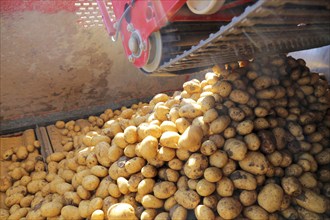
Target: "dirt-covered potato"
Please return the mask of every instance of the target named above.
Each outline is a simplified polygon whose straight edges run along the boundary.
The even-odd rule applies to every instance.
[[[66,205],[68,206],[64,206],[61,211],[61,215],[64,219],[73,220],[78,220],[83,218],[79,215],[79,209],[77,207],[70,205]]]
[[[182,206],[187,209],[194,209],[198,205],[200,201],[200,196],[193,190],[189,190],[180,188],[175,192],[174,196],[175,200]]]
[[[217,182],[216,186],[216,190],[219,196],[220,195],[222,197],[227,197],[232,196],[232,195],[234,191],[234,185],[232,181],[228,178],[227,177],[223,177],[220,181]]]
[[[239,164],[242,169],[252,174],[259,175],[267,174],[266,173],[269,166],[269,163],[265,156],[261,153],[259,152],[255,152],[249,151],[251,152],[248,152],[243,160],[239,161]]]
[[[177,204],[178,205],[173,206],[170,210],[170,215],[171,219],[175,219],[182,220],[187,219],[187,215],[188,213],[187,209],[186,209],[183,207]]]
[[[284,193],[282,188],[278,185],[273,183],[269,183],[263,187],[258,195],[257,201],[258,199],[258,204],[267,211],[267,212],[272,213],[279,210],[280,209]]]
[[[186,176],[192,179],[197,179],[203,176],[204,170],[205,169],[206,169],[208,165],[208,161],[207,157],[203,155],[198,153],[195,153],[191,155],[185,164],[183,170]]]
[[[243,212],[244,216],[250,219],[268,219],[269,216],[268,215],[267,211],[266,211],[261,207],[257,205],[252,205],[254,206],[251,206],[244,208]]]
[[[228,155],[231,159],[239,161],[244,159],[247,152],[247,148],[245,143],[244,142],[234,138],[230,138],[232,139],[227,139],[224,146],[224,149]]]
[[[217,205],[217,211],[221,218],[222,217],[224,219],[233,219],[237,217],[241,212],[242,210],[242,206],[239,201],[234,198],[230,197],[226,198],[224,198],[220,199]]]
[[[198,181],[196,187],[196,191],[199,195],[204,196],[208,196],[210,195],[215,191],[216,187],[215,183],[210,182],[205,179],[202,179]]]
[[[198,205],[194,210],[195,215],[197,219],[198,220],[206,219],[213,220],[215,219],[215,215],[211,208],[207,207],[209,206],[203,205]]]
[[[253,175],[247,172],[240,170],[238,170],[230,174],[230,178],[237,189],[246,190],[255,190],[257,186],[257,184],[256,180]]]
[[[98,177],[93,175],[89,175],[85,176],[82,180],[82,186],[87,190],[92,191],[96,189],[99,185],[100,181]]]
[[[327,206],[327,204],[329,201],[324,197],[320,195],[309,189],[305,188],[304,187],[301,194],[295,197],[295,200],[298,205],[312,212],[319,213],[321,214],[322,213],[326,212],[328,204]]]
[[[64,205],[58,202],[47,202],[42,204],[40,209],[41,211],[41,215],[44,217],[53,217],[58,216],[61,212],[61,210],[63,206]]]
[[[172,196],[176,192],[177,188],[175,184],[171,182],[167,181],[162,181],[164,182],[156,183],[153,188],[153,193],[157,198],[162,199],[166,199]]]
[[[231,120],[230,117],[226,116],[227,115],[224,115],[220,116],[215,120],[211,122],[210,126],[210,130],[212,133],[217,134],[223,132],[229,125]]]

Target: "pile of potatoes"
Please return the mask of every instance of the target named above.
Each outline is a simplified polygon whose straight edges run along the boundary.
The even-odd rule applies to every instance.
[[[230,63],[224,68],[215,68],[213,72],[207,73],[202,81],[194,79],[183,84],[183,91],[177,91],[171,96],[164,94],[158,94],[148,103],[140,103],[114,111],[109,109],[99,116],[88,117],[89,126],[80,126],[74,121],[64,122],[59,120],[55,125],[63,134],[63,152],[56,152],[48,156],[45,169],[35,168],[16,177],[11,175],[9,187],[0,189],[7,192],[6,207],[1,209],[1,217],[12,219],[107,219],[111,220],[128,219],[157,219],[199,219],[216,220],[227,219],[325,219],[330,217],[330,93],[327,81],[318,74],[310,72],[304,61],[290,57],[279,56],[270,58],[260,57],[251,62]]]

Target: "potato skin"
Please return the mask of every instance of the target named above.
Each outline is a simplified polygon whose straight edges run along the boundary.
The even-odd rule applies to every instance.
[[[244,216],[250,219],[268,219],[268,213],[264,209],[257,205],[252,205],[254,206],[251,206],[244,208],[243,212]]]
[[[234,186],[239,189],[246,190],[255,190],[257,186],[257,184],[256,180],[253,175],[247,172],[240,170],[236,170],[238,171],[234,171],[230,176],[230,178],[233,182]]]
[[[266,174],[269,164],[266,158],[262,153],[258,152],[254,152],[250,151],[251,152],[248,152],[243,160],[239,161],[239,164],[242,169],[252,174],[257,175],[261,175]]]
[[[233,219],[237,217],[241,212],[242,210],[242,206],[239,201],[231,197],[226,197],[228,198],[223,198],[220,200],[219,201],[217,205],[217,211],[221,218],[222,217],[224,219]]]
[[[192,125],[188,127],[180,137],[178,141],[178,148],[182,149],[186,149],[190,151],[190,152],[194,152],[198,150],[201,146],[201,142],[203,137],[203,131],[201,127],[196,125]]]
[[[176,192],[177,188],[173,182],[166,181],[162,181],[164,182],[157,183],[154,185],[153,190],[155,196],[160,199],[166,199],[172,196]]]
[[[208,165],[208,161],[207,157],[203,155],[198,153],[195,153],[191,155],[185,164],[183,169],[186,176],[192,179],[197,179],[203,176],[204,170],[205,169],[206,169]]]
[[[110,206],[107,212],[108,219],[119,220],[123,219],[132,220],[137,220],[133,206],[127,203],[117,203]]]
[[[323,197],[319,195],[310,189],[304,188],[301,194],[295,197],[295,200],[298,205],[304,208],[309,211],[321,214],[327,211],[327,200]]]
[[[231,159],[239,161],[244,159],[247,152],[247,148],[245,143],[244,142],[234,138],[231,138],[225,141],[224,149],[227,153],[228,155]]]
[[[61,203],[57,202],[49,202],[42,204],[42,205],[40,209],[41,211],[41,215],[44,217],[53,217],[58,216],[61,212],[61,210],[63,206]]]
[[[62,215],[64,219],[71,220],[78,220],[83,218],[79,215],[79,210],[78,208],[74,206],[68,205],[69,206],[64,206],[61,211],[61,217]]]
[[[221,116],[220,116],[215,120],[211,122],[210,127],[210,131],[215,134],[217,134],[223,132],[229,125],[231,120],[229,116],[223,115]]]
[[[176,191],[174,195],[175,200],[182,206],[187,209],[194,209],[199,204],[200,200],[200,196],[193,190],[189,190],[183,189],[181,188]]]
[[[276,184],[272,183],[268,183],[270,184],[265,185],[260,192],[257,199],[258,200],[258,204],[267,211],[267,212],[272,213],[279,210],[281,205],[284,193],[282,188]]]
[[[215,218],[215,216],[212,210],[213,209],[211,209],[205,205],[198,205],[194,210],[195,215],[198,220],[206,219],[210,220],[214,220]]]

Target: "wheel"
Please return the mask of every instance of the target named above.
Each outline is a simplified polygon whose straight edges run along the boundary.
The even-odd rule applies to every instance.
[[[156,70],[159,66],[161,62],[162,56],[162,42],[161,35],[159,31],[153,33],[152,34],[149,38],[149,51],[148,60],[146,64],[141,68],[144,72],[149,73],[151,73]]]
[[[225,0],[188,0],[186,4],[190,10],[191,11],[196,14],[203,15],[208,15],[216,13],[222,7],[225,2]]]

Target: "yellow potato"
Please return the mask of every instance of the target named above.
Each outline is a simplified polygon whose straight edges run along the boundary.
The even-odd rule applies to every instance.
[[[160,140],[160,144],[165,147],[177,149],[175,148],[178,148],[178,142],[180,138],[180,136],[177,132],[173,131],[166,131],[161,135]]]
[[[192,125],[188,127],[180,137],[178,141],[178,148],[182,149],[186,149],[192,152],[193,152],[197,151],[200,147],[201,145],[201,141],[203,136],[203,132],[200,126]]]

